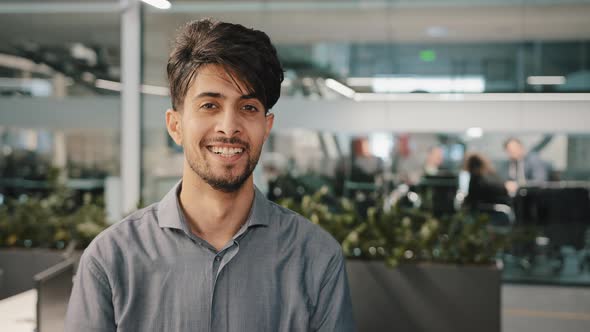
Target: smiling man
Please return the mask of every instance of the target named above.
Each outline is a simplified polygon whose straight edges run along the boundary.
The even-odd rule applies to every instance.
[[[274,115],[269,112],[279,98],[283,72],[274,47],[265,33],[234,24],[202,20],[187,24],[179,33],[167,67],[173,108],[166,112],[166,124],[169,134],[184,150],[183,179],[159,202],[136,212],[100,234],[83,253],[75,279],[66,320],[66,331],[243,331],[247,332],[330,331],[354,331],[353,318],[343,256],[339,245],[330,235],[299,215],[270,202],[254,187],[252,174],[273,125]]]

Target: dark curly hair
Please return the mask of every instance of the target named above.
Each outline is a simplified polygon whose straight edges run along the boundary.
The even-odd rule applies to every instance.
[[[495,173],[495,170],[492,164],[486,157],[481,154],[473,152],[464,157],[463,169],[469,172],[470,174],[482,176]]]
[[[168,59],[167,70],[173,109],[179,111],[190,85],[196,76],[200,67],[209,64],[217,64],[223,66],[234,82],[239,81],[245,85],[247,94],[251,94],[262,102],[267,112],[275,105],[280,96],[280,89],[284,76],[282,67],[278,58],[276,50],[267,34],[261,31],[247,28],[241,25],[216,21],[209,19],[203,19],[190,22],[178,31],[174,47]]]

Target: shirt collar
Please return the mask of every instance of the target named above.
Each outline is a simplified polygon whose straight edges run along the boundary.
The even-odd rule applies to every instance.
[[[182,179],[173,186],[173,187],[163,198],[158,204],[158,210],[157,215],[158,219],[158,223],[161,228],[176,228],[188,232],[188,228],[184,220],[184,216],[178,199],[182,184]],[[255,195],[253,204],[246,222],[247,227],[258,226],[268,226],[269,222],[268,213],[270,203],[262,192],[255,186]]]

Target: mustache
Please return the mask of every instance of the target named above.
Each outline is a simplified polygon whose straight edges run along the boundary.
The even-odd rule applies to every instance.
[[[236,137],[226,138],[228,137],[216,137],[218,138],[213,138],[204,140],[201,145],[205,146],[212,145],[216,143],[227,144],[240,145],[247,149],[250,147],[248,143]]]

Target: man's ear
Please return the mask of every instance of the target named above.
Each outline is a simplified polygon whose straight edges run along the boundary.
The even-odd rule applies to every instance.
[[[177,145],[182,146],[182,116],[179,112],[169,108],[166,112],[166,125],[168,133]]]
[[[266,119],[266,124],[264,140],[265,142],[268,137],[269,137],[271,130],[273,126],[274,120],[274,114],[269,112],[265,115]]]

